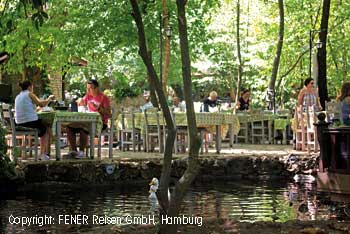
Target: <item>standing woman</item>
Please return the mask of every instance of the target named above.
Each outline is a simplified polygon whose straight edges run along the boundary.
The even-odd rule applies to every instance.
[[[300,92],[298,96],[298,106],[303,105],[304,108],[308,107],[315,106],[315,110],[318,111],[322,110],[321,103],[320,105],[319,97],[317,91],[314,87],[314,80],[311,78],[307,78],[304,82],[304,87]]]
[[[38,115],[36,111],[36,105],[43,107],[47,105],[51,100],[55,100],[53,95],[49,95],[48,99],[44,100],[39,99],[33,92],[33,84],[29,80],[25,80],[19,84],[22,91],[16,96],[15,101],[15,121],[17,125],[30,128],[38,129],[38,134],[40,138],[40,151],[42,160],[49,160],[50,144],[50,133],[48,128],[44,125],[40,119],[38,119]]]
[[[341,109],[342,113],[342,117],[343,121],[344,124],[349,126],[350,124],[350,82],[344,82],[341,89],[340,95],[337,97],[337,101],[340,102]]]

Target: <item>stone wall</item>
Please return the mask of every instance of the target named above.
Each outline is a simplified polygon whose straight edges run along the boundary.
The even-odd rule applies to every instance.
[[[70,161],[30,163],[20,165],[18,170],[23,179],[28,183],[60,182],[86,184],[117,183],[143,181],[150,180],[154,177],[160,177],[161,171],[161,159],[153,159],[155,160],[121,161],[100,161],[80,160]],[[266,157],[234,156],[236,157],[214,158],[201,158],[201,168],[196,180],[239,179],[252,179],[291,178],[294,174],[287,170],[288,164],[278,157]],[[173,160],[172,176],[175,180],[182,175],[186,168],[186,160]]]

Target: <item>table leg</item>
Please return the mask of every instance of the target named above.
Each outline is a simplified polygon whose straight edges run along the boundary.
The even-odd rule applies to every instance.
[[[262,131],[261,129],[262,133],[262,139],[261,142],[262,140],[261,144],[265,144],[265,124],[264,126],[265,122],[264,120],[261,121]],[[268,141],[268,136],[267,139]]]
[[[268,122],[269,126],[269,144],[273,144],[274,139],[273,136],[273,130],[274,132],[273,127],[274,127],[273,124],[273,120],[269,120],[269,124]]]
[[[90,158],[93,159],[94,157],[94,142],[96,130],[96,122],[91,122],[90,127]]]
[[[286,130],[287,132],[286,128],[282,130],[283,138],[283,144],[286,145],[287,143],[286,135],[287,137]]]
[[[61,123],[62,122],[58,121],[56,123],[56,144],[55,142],[56,150],[56,161],[59,161],[61,157],[60,143],[61,133]]]
[[[216,125],[216,149],[218,154],[220,154],[221,146],[221,127],[220,125]]]
[[[232,124],[229,124],[229,143],[230,147],[233,147],[233,128]]]

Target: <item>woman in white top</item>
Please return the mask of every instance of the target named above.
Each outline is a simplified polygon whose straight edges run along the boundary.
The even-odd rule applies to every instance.
[[[36,105],[43,107],[47,105],[51,100],[54,100],[54,96],[50,95],[48,99],[44,100],[39,99],[33,92],[33,87],[32,83],[28,80],[19,83],[22,90],[15,98],[15,119],[16,125],[25,127],[38,129],[38,134],[40,138],[40,144],[41,160],[49,160],[50,144],[50,134],[49,130],[41,121],[38,117],[36,110]]]

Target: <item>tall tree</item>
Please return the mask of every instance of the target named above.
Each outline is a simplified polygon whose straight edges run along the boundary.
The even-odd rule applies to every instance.
[[[322,106],[323,109],[325,109],[325,102],[326,102],[328,98],[327,83],[327,55],[326,46],[327,42],[328,26],[330,7],[331,0],[323,0],[323,6],[321,22],[320,29],[319,38],[322,44],[321,48],[319,48],[317,53],[318,67],[318,83],[320,102]]]
[[[162,0],[162,16],[163,34],[162,38],[164,38],[164,61],[162,64],[162,78],[161,76],[162,83],[162,87],[165,94],[167,91],[166,87],[169,74],[170,54],[171,50],[170,49],[170,37],[169,33],[171,33],[171,28],[169,22],[169,13],[167,5],[167,0]]]
[[[237,89],[236,94],[235,103],[238,103],[239,98],[240,94],[240,88],[241,86],[243,69],[241,52],[240,39],[240,0],[237,0],[236,5],[237,5],[236,12],[236,29],[237,55],[238,66],[237,81]],[[234,108],[234,113],[236,110],[236,108]]]
[[[147,48],[146,39],[142,18],[137,1],[138,0],[129,0],[132,6],[134,19],[138,30],[139,46],[139,53],[147,69],[150,78],[151,84],[155,87],[166,122],[168,135],[167,136],[164,155],[164,159],[161,176],[159,193],[157,194],[160,206],[160,215],[166,215],[169,217],[178,217],[183,199],[189,186],[195,177],[199,168],[198,157],[200,145],[200,140],[198,135],[193,103],[192,100],[192,88],[189,49],[187,35],[187,29],[185,11],[185,2],[181,0],[177,0],[178,12],[179,32],[181,49],[182,65],[184,88],[185,99],[187,107],[187,115],[190,139],[190,148],[187,168],[183,175],[176,184],[174,189],[171,195],[170,204],[168,198],[168,190],[170,177],[172,156],[172,152],[176,131],[173,124],[169,108],[167,105],[165,96],[151,60],[150,53]],[[177,233],[177,224],[167,225],[164,223],[160,223],[160,233]]]
[[[283,42],[284,34],[284,7],[283,0],[278,0],[279,10],[279,32],[276,53],[273,64],[272,74],[270,79],[268,91],[270,104],[269,105],[269,109],[271,109],[275,110],[275,85],[278,72],[280,59],[282,51]]]
[[[169,185],[171,166],[172,155],[172,151],[176,133],[175,129],[167,102],[159,80],[152,63],[151,54],[147,48],[146,37],[142,18],[137,1],[138,0],[130,0],[132,7],[133,12],[132,15],[135,21],[138,31],[139,53],[146,67],[149,77],[151,83],[150,85],[154,87],[158,96],[160,105],[162,109],[165,119],[167,127],[167,135],[164,155],[164,159],[160,184],[159,194],[160,204],[163,211],[167,211],[168,207],[168,193],[167,193]]]
[[[183,84],[186,107],[186,112],[190,139],[189,140],[190,144],[188,162],[187,168],[182,176],[176,184],[171,198],[168,215],[172,217],[178,217],[183,199],[188,189],[198,172],[199,168],[198,156],[201,143],[198,133],[192,96],[191,64],[190,57],[190,52],[188,38],[186,13],[185,8],[187,0],[178,0],[176,1],[178,13],[178,23],[180,43],[181,52],[182,72]],[[168,233],[173,234],[177,233],[177,225],[175,224],[169,228],[165,226],[161,227],[162,233]]]

